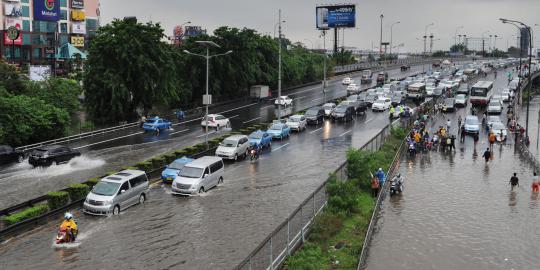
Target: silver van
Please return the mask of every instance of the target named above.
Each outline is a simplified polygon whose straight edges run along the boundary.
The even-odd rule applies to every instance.
[[[149,182],[146,174],[144,171],[136,170],[125,170],[103,178],[94,186],[92,190],[87,196],[83,206],[83,212],[92,215],[107,215],[111,213],[115,215],[119,214],[121,210],[124,210],[136,204],[142,204],[148,198],[149,188]]]
[[[205,156],[185,165],[183,169],[175,179],[170,187],[173,194],[186,195],[193,195],[199,193],[203,193],[214,187],[218,186],[219,184],[223,183],[224,166],[222,158],[213,156]]]

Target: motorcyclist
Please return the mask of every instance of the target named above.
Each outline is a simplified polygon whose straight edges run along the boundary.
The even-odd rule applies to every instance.
[[[78,231],[77,223],[74,221],[73,216],[71,213],[67,212],[64,215],[64,220],[60,226],[60,230],[66,230],[66,232],[69,236],[70,242],[74,242],[76,238]]]
[[[398,173],[391,181],[397,185],[397,187],[399,190],[399,191],[403,190],[401,188],[403,184],[404,180],[400,173]]]
[[[252,144],[249,151],[250,151],[250,155],[252,155],[252,158],[257,158],[259,157],[262,150],[262,146],[260,144],[256,143],[254,144]],[[254,150],[254,153],[252,153],[252,150]]]

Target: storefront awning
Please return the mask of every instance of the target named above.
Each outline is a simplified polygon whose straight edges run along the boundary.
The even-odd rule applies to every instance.
[[[86,59],[87,55],[71,44],[67,43],[60,47],[56,56],[57,59],[72,59],[76,58],[75,54],[79,54],[81,57],[81,59]]]

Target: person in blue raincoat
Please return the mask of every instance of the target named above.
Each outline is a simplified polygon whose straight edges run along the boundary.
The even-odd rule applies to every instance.
[[[377,172],[375,174],[379,180],[380,186],[381,187],[383,186],[385,181],[386,177],[385,173],[382,168],[379,168]]]

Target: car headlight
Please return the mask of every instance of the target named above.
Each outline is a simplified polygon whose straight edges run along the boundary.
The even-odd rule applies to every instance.
[[[104,205],[111,205],[113,202],[113,200],[105,200],[104,203]]]

